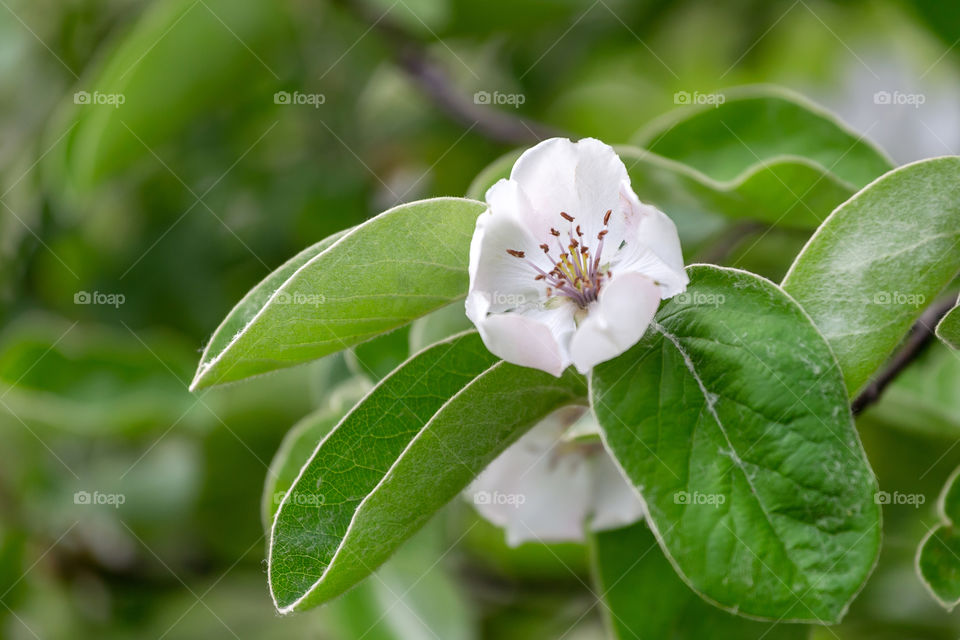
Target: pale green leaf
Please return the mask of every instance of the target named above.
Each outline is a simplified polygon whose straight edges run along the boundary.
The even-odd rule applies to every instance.
[[[960,522],[960,467],[950,475],[939,498],[937,508],[942,523],[930,530],[923,540],[918,550],[916,561],[917,570],[922,582],[933,596],[945,609],[952,610],[960,601],[960,532],[957,528]]]
[[[457,198],[439,198],[400,205],[350,230],[326,247],[323,242],[299,254],[255,288],[228,316],[205,349],[191,388],[196,389],[239,379],[312,360],[349,347],[406,324],[412,320],[465,296],[469,247],[477,216],[484,208],[480,202]]]
[[[468,640],[477,637],[476,626],[461,584],[455,581],[447,564],[441,561],[448,554],[450,542],[445,535],[445,520],[441,514],[400,547],[396,554],[377,571],[375,577],[365,581],[326,607],[325,612],[331,614],[343,638],[362,638],[368,640]]]
[[[893,167],[883,153],[818,106],[786,90],[770,87],[748,87],[724,92],[726,100],[722,105],[677,110],[651,123],[636,137],[635,146],[615,147],[627,167],[633,188],[641,200],[655,205],[675,219],[685,243],[701,241],[703,232],[719,229],[718,216],[733,220],[750,219],[787,227],[810,229],[817,227],[834,208],[872,180]],[[507,176],[519,153],[514,151],[499,158],[478,175],[468,190],[470,197],[481,199],[490,185]]]
[[[960,306],[954,306],[941,320],[936,328],[936,335],[945,343],[955,350],[960,350]]]
[[[748,86],[723,90],[717,94],[724,101],[719,104],[702,104],[675,110],[651,122],[639,132],[632,142],[661,156],[684,164],[717,181],[734,180],[746,173],[754,173],[758,164],[788,164],[792,162],[809,167],[857,190],[893,167],[891,160],[866,138],[851,129],[830,112],[798,94],[776,86]],[[802,191],[796,191],[796,197],[801,197]]]
[[[892,353],[926,306],[952,281],[960,268],[960,157],[945,157],[911,163],[884,175],[835,210],[805,246],[784,279],[782,287],[800,303],[820,329],[836,355],[851,396],[859,390]]]
[[[873,568],[880,542],[879,507],[874,501],[876,482],[853,426],[841,373],[825,341],[802,309],[775,284],[747,272],[708,266],[690,267],[691,284],[686,293],[669,300],[657,314],[655,324],[635,348],[593,370],[591,399],[608,448],[646,500],[651,524],[680,574],[694,590],[728,610],[765,618],[829,623],[839,620]]]

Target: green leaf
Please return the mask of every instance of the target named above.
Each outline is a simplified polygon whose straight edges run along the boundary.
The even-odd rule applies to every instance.
[[[960,350],[960,306],[954,306],[941,320],[936,328],[936,336],[953,349]]]
[[[639,148],[621,146],[616,149],[627,166],[633,187],[639,198],[680,219],[717,215],[730,220],[755,220],[782,227],[808,229],[816,228],[835,207],[855,193],[856,187],[843,181],[809,160],[786,156],[758,160],[730,180],[716,180],[687,165]]]
[[[167,334],[141,331],[136,335],[123,328],[102,325],[73,323],[46,315],[28,314],[6,327],[0,340],[0,423],[9,421],[18,432],[28,424],[30,428],[53,429],[79,436],[134,435],[153,429],[166,429],[175,422],[183,430],[196,429],[209,422],[210,415],[185,389],[182,379],[188,377],[193,357],[189,344]],[[150,352],[163,354],[162,362]]]
[[[872,424],[900,430],[916,435],[924,435],[953,442],[960,434],[960,394],[956,393],[960,386],[960,359],[946,346],[935,342],[926,349],[886,387],[878,402],[870,407],[858,418],[858,422],[867,421]]]
[[[819,106],[787,90],[767,85],[723,90],[723,104],[696,106],[675,110],[648,124],[632,141],[650,153],[625,153],[635,164],[630,175],[638,194],[672,215],[684,216],[696,211],[715,212],[732,219],[753,219],[784,227],[815,228],[838,205],[869,182],[892,168],[892,162],[878,149]]]
[[[591,540],[591,552],[596,585],[603,602],[602,610],[613,637],[619,640],[764,640],[800,640],[809,636],[809,630],[805,626],[754,621],[731,614],[709,604],[683,583],[657,545],[657,540],[643,521],[628,527],[595,533]]]
[[[205,348],[201,361],[201,366],[208,356],[222,352],[230,343],[250,322],[266,304],[274,293],[295,273],[305,264],[333,245],[353,229],[345,229],[323,239],[298,253],[270,274],[247,293],[229,313],[213,335]]]
[[[394,370],[397,366],[407,359],[411,353],[409,347],[410,326],[408,325],[396,330],[381,335],[355,346],[346,352],[346,362],[353,373],[365,376],[373,381],[378,381]]]
[[[841,122],[835,115],[796,93],[775,86],[749,86],[724,90],[715,94],[724,98],[719,105],[703,104],[672,111],[644,127],[631,142],[661,156],[684,164],[717,181],[730,181],[749,173],[754,173],[761,164],[806,166],[837,182],[858,190],[893,167],[891,160],[876,146]],[[795,200],[804,191],[796,191]]]
[[[487,190],[500,179],[509,177],[512,167],[525,149],[518,149],[506,153],[495,160],[486,167],[474,178],[467,190],[466,197],[478,200],[485,200],[485,195]]]
[[[264,526],[268,533],[274,516],[286,492],[292,485],[300,471],[320,442],[340,421],[351,407],[361,399],[371,386],[366,377],[358,376],[341,384],[329,395],[325,406],[315,411],[296,423],[285,436],[273,458],[268,471],[261,502],[261,515]]]
[[[409,348],[411,353],[422,349],[434,343],[472,328],[472,324],[465,314],[465,307],[461,304],[455,303],[416,320],[412,323],[409,336]]]
[[[66,100],[63,131],[72,126],[68,144],[64,146],[68,168],[78,186],[89,187],[135,164],[138,159],[152,156],[152,151],[184,134],[202,116],[210,117],[223,106],[223,96],[229,92],[238,103],[259,90],[270,95],[278,79],[267,65],[276,66],[274,59],[289,35],[289,17],[281,6],[267,2],[235,2],[231,0],[206,0],[200,5],[192,0],[173,0],[152,5],[103,59],[103,64],[84,75],[73,91],[87,92],[87,103],[77,103],[72,90]],[[249,64],[250,51],[258,51],[257,58],[269,61],[262,64]],[[114,102],[97,104],[97,94]]]
[[[876,482],[854,428],[841,375],[828,346],[803,310],[773,283],[747,272],[711,266],[689,267],[691,284],[686,293],[669,300],[660,310],[650,331],[633,349],[593,370],[591,399],[607,446],[646,501],[651,524],[680,574],[695,591],[726,609],[757,617],[827,623],[839,620],[875,565],[881,535],[879,506],[875,502]]]
[[[717,180],[687,165],[635,146],[618,145],[615,149],[627,167],[633,189],[642,201],[655,205],[675,219],[684,241],[699,239],[697,226],[707,225],[707,231],[715,231],[723,220],[756,220],[786,227],[809,229],[818,226],[834,208],[856,192],[857,187],[842,180],[810,160],[791,156],[778,156],[754,162],[733,178],[726,180]],[[511,153],[497,160],[480,174],[468,192],[474,196],[482,194],[499,179],[507,178],[517,154]],[[684,231],[687,222],[695,228]]]
[[[560,406],[585,401],[584,378],[570,371],[559,379],[539,371],[507,364],[488,353],[477,334],[470,332],[424,350],[383,380],[320,444],[284,498],[274,520],[270,543],[269,575],[271,591],[280,613],[303,609],[331,599],[366,577],[435,512],[466,486],[490,461],[536,422]]]
[[[448,566],[441,561],[450,548],[450,542],[444,534],[446,522],[442,516],[438,516],[402,546],[393,557],[378,570],[375,577],[362,583],[326,607],[325,611],[332,614],[341,634],[335,637],[372,640],[469,640],[477,637],[473,616],[460,584],[455,581]]]
[[[926,306],[950,283],[960,269],[960,157],[945,157],[911,163],[884,175],[835,210],[809,241],[783,280],[783,288],[799,302],[825,336],[837,358],[852,397],[892,353]]]
[[[805,229],[816,228],[832,210],[873,179],[891,169],[893,165],[880,150],[854,133],[825,110],[786,90],[769,87],[747,87],[724,92],[727,101],[717,107],[680,109],[654,121],[637,136],[636,145],[615,147],[628,169],[633,189],[641,200],[655,205],[675,219],[685,244],[701,241],[703,233],[714,231],[720,226],[717,216],[732,220],[749,219],[780,226]],[[468,189],[470,197],[481,199],[489,187],[501,178],[507,178],[519,152],[515,151],[502,156],[480,173]]]
[[[956,528],[960,521],[960,467],[950,475],[938,500],[938,511],[942,524],[933,528],[925,537],[919,547],[916,562],[917,570],[923,583],[936,600],[946,609],[951,610],[960,602],[960,532]]]
[[[399,205],[345,233],[333,242],[328,239],[297,255],[256,287],[234,308],[214,334],[203,355],[191,388],[196,389],[236,380],[312,360],[349,347],[396,328],[464,296],[468,285],[467,267],[469,248],[476,218],[485,206],[475,201],[457,198],[440,198]]]

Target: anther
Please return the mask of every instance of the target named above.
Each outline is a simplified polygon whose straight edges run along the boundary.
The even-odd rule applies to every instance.
[[[507,249],[506,252],[510,255],[517,258],[525,258],[525,252],[511,249]]]
[[[612,210],[608,210],[605,214],[603,221],[603,224],[606,225],[608,224],[612,213]]]
[[[567,220],[567,221],[572,222],[574,221],[574,217],[569,215],[565,212],[560,212],[561,217],[562,217]]]

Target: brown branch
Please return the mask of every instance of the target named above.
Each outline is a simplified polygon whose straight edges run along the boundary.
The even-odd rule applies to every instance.
[[[348,0],[334,0],[334,3],[375,29],[390,46],[395,61],[417,87],[447,116],[460,124],[471,128],[495,142],[519,146],[537,142],[546,138],[564,135],[561,131],[535,121],[519,117],[498,109],[476,103],[472,97],[459,92],[442,67],[431,61],[424,46],[413,38],[384,15],[374,15],[359,3]]]
[[[860,394],[853,401],[851,407],[854,415],[859,415],[868,407],[877,402],[886,388],[921,352],[933,336],[938,322],[956,305],[956,294],[936,302],[926,309],[913,326],[903,346]]]

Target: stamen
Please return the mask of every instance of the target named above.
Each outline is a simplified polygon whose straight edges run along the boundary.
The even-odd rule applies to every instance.
[[[613,277],[609,269],[605,273],[600,271],[600,262],[605,238],[609,229],[602,229],[597,235],[598,244],[594,252],[583,240],[584,235],[581,225],[574,225],[574,217],[565,212],[560,212],[560,216],[570,224],[569,229],[566,233],[568,240],[567,246],[560,240],[561,232],[552,226],[548,231],[556,240],[559,258],[554,261],[547,242],[538,246],[553,264],[549,272],[545,271],[530,259],[526,259],[525,252],[511,249],[506,250],[509,255],[523,259],[536,272],[535,281],[543,281],[547,284],[546,293],[548,298],[558,294],[565,296],[584,310],[597,299],[604,279]],[[613,210],[608,210],[603,217],[604,226],[608,225]]]

